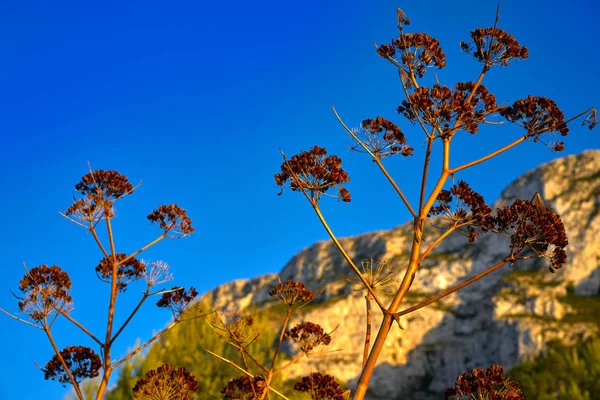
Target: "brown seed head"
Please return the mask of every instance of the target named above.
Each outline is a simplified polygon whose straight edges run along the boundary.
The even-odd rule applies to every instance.
[[[128,283],[139,279],[145,276],[146,268],[145,264],[133,257],[117,267],[117,286],[120,291],[125,291]],[[112,278],[113,264],[112,258],[106,258],[106,257],[101,260],[99,264],[95,269],[98,278],[104,282],[111,283]],[[127,255],[123,253],[119,253],[116,256],[117,263],[127,259]]]
[[[184,367],[174,368],[170,365],[165,363],[157,369],[149,371],[144,377],[137,381],[133,389],[133,398],[141,400],[192,400],[195,398],[194,394],[199,388],[197,379]]]
[[[195,229],[192,226],[192,221],[187,215],[186,211],[175,204],[169,205],[162,205],[148,215],[147,218],[151,223],[158,223],[159,227],[164,230],[165,235],[170,233],[169,237],[183,237],[193,233]]]
[[[296,383],[294,387],[294,390],[308,394],[312,400],[344,400],[344,393],[339,384],[336,382],[334,377],[330,375],[323,375],[317,372],[315,372],[310,375],[301,378],[300,382]]]
[[[171,310],[173,314],[176,319],[185,311],[192,301],[198,294],[198,293],[194,287],[190,287],[190,289],[186,290],[183,288],[174,287],[171,291],[162,294],[161,299],[155,304],[160,308],[166,308]]]
[[[314,295],[312,291],[307,288],[303,283],[291,280],[284,282],[279,282],[273,289],[269,291],[269,295],[290,306],[306,303],[314,299]]]
[[[253,378],[246,375],[242,376],[243,377],[232,379],[221,391],[224,400],[254,400],[259,399],[266,389],[266,382],[264,377],[258,375]]]
[[[471,32],[472,43],[461,42],[460,44],[462,49],[473,56],[477,60],[485,64],[485,69],[488,70],[494,65],[499,65],[508,66],[511,59],[519,58],[524,59],[528,57],[528,49],[524,46],[520,46],[519,42],[511,35],[501,29],[495,28],[478,28]]]
[[[69,312],[72,308],[72,297],[70,296],[71,282],[68,273],[64,271],[57,266],[47,266],[43,264],[28,271],[21,280],[19,284],[19,289],[24,293],[24,297],[20,298],[18,305],[21,311],[26,312],[33,321],[40,322],[46,317],[52,315],[57,309],[63,312]]]
[[[446,64],[446,56],[442,49],[438,40],[424,33],[403,33],[402,30],[400,35],[397,39],[393,39],[391,44],[385,44],[377,48],[378,55],[391,61],[395,65],[407,71],[412,71],[418,78],[423,77],[427,69],[434,66],[441,70]],[[407,84],[411,87],[412,83],[407,80]]]
[[[307,354],[316,347],[322,345],[328,346],[332,340],[330,334],[326,333],[320,325],[309,322],[302,322],[284,333],[284,339],[293,341],[299,344],[301,351]]]
[[[516,382],[512,381],[504,376],[504,368],[495,364],[485,370],[476,368],[469,373],[462,374],[458,376],[454,387],[445,389],[443,397],[447,400],[452,400],[462,398],[457,396],[467,396],[471,398],[497,400],[522,400],[524,397]]]
[[[101,358],[91,349],[84,346],[69,346],[59,352],[77,384],[85,379],[97,377],[102,366]],[[60,359],[55,354],[42,370],[44,373],[44,378],[58,381],[65,386],[71,382]]]
[[[380,159],[399,153],[404,156],[412,155],[414,149],[407,145],[405,135],[396,124],[382,117],[379,116],[374,119],[367,119],[362,121],[361,126],[361,133],[364,138],[362,141],[369,150]],[[351,150],[359,151],[363,151],[361,146],[351,146]]]
[[[321,195],[325,194],[329,189],[338,188],[338,196],[332,196],[340,198],[345,202],[350,202],[350,193],[340,185],[349,181],[348,174],[341,168],[342,162],[340,158],[334,155],[327,156],[327,150],[318,146],[314,146],[308,151],[304,151],[284,161],[281,166],[281,173],[275,175],[275,183],[282,188],[289,182],[289,187],[294,191],[303,191],[307,193],[313,201],[318,201]]]

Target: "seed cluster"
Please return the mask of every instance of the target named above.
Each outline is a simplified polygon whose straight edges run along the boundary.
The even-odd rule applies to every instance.
[[[514,36],[499,28],[478,28],[471,32],[472,43],[460,42],[461,48],[477,60],[485,64],[486,71],[493,65],[499,65],[508,66],[511,59],[519,58],[524,59],[528,58],[529,54],[527,47],[521,46]]]
[[[269,291],[269,295],[277,299],[288,306],[292,306],[297,304],[301,304],[314,300],[314,293],[309,289],[303,283],[291,280],[284,282],[279,282],[273,289]]]
[[[445,400],[457,400],[462,398],[461,396],[468,396],[464,398],[483,398],[491,400],[522,400],[524,397],[516,382],[509,379],[504,376],[504,367],[497,365],[493,365],[485,370],[476,368],[469,373],[459,375],[454,388],[447,388],[444,392]]]
[[[341,198],[345,202],[350,202],[350,192],[340,185],[349,181],[348,175],[341,167],[342,162],[340,158],[334,155],[327,156],[326,149],[318,146],[314,146],[308,151],[303,151],[287,160],[281,165],[281,173],[275,175],[275,182],[282,189],[289,180],[289,187],[294,191],[303,191],[309,194],[313,201],[318,201],[321,195],[325,194],[330,189],[338,187],[338,196],[333,196]]]
[[[72,298],[70,295],[71,283],[69,275],[58,266],[47,266],[42,264],[28,271],[21,280],[19,284],[20,291],[24,293],[24,297],[19,299],[18,306],[21,311],[26,312],[33,321],[40,322],[46,317],[50,315],[57,309],[67,312],[72,308]]]
[[[146,272],[146,265],[134,257],[127,259],[127,255],[123,253],[118,253],[116,257],[117,262],[121,262],[126,259],[128,260],[117,267],[117,288],[122,291],[125,291],[127,284],[143,277]],[[110,283],[112,279],[113,262],[112,258],[107,258],[103,258],[95,269],[97,275],[99,279],[105,282]]]
[[[97,377],[102,364],[99,356],[90,348],[83,346],[69,346],[59,352],[63,359],[75,381],[78,383],[85,379]],[[42,370],[46,379],[56,380],[64,385],[71,382],[66,372],[62,363],[56,354],[55,354]]]
[[[159,227],[164,230],[165,234],[170,233],[175,234],[181,237],[191,234],[195,230],[192,226],[192,221],[187,215],[186,211],[175,204],[169,205],[162,205],[148,215],[147,218],[151,223],[158,223]]]
[[[328,346],[331,342],[331,336],[323,330],[323,329],[320,325],[309,322],[302,322],[290,330],[286,331],[283,336],[285,340],[291,340],[299,344],[302,352],[307,354],[316,347],[320,345]]]
[[[166,308],[171,310],[176,318],[178,318],[198,294],[198,293],[194,287],[190,287],[190,289],[186,290],[183,288],[174,287],[171,291],[162,294],[162,296],[156,304],[159,308]]]
[[[241,377],[232,379],[221,391],[222,396],[223,394],[223,399],[228,400],[254,400],[260,397],[266,389],[266,382],[263,376],[256,376],[253,378],[246,375]]]
[[[301,378],[300,382],[296,383],[294,387],[294,390],[308,394],[312,400],[344,400],[344,393],[339,384],[336,382],[334,377],[330,375],[323,375],[317,372]]]
[[[253,327],[254,321],[253,317],[249,315],[245,315],[238,311],[230,311],[226,312],[218,312],[218,323],[216,327],[225,333],[228,339],[239,346],[245,346],[249,344],[254,340],[255,340],[258,334]]]
[[[133,389],[133,395],[134,399],[145,400],[194,400],[194,394],[199,388],[197,379],[184,367],[174,368],[170,365],[165,363],[157,369],[147,372],[144,377],[137,381]]]
[[[374,119],[366,119],[361,122],[362,133],[365,138],[363,142],[371,152],[380,159],[399,153],[404,156],[408,156],[413,154],[414,149],[406,144],[406,139],[404,134],[399,127],[392,122],[379,116]],[[351,147],[352,150],[361,151],[362,147],[357,145]]]
[[[384,44],[377,49],[379,55],[384,58],[393,60],[395,64],[409,71],[413,72],[419,77],[423,77],[428,68],[434,66],[441,70],[446,64],[446,56],[442,49],[438,40],[424,33],[401,33],[399,37],[392,40],[392,44]]]
[[[479,123],[484,122],[486,118],[497,111],[496,97],[483,85],[479,85],[473,94],[475,83],[471,82],[455,84],[457,89],[453,90],[444,85],[435,84],[430,88],[423,85],[410,93],[407,100],[403,100],[397,111],[402,114],[410,121],[414,123],[420,118],[423,122],[432,127],[442,129],[445,136],[454,134],[453,128],[456,123],[458,127],[474,135],[479,129]]]

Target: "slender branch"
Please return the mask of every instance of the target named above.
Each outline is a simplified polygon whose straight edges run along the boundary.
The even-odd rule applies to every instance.
[[[294,363],[301,359],[305,354],[306,353],[302,352],[297,355],[291,360],[287,363],[279,368],[273,372],[272,373],[273,376],[279,373],[287,368]]]
[[[408,314],[426,306],[439,300],[484,277],[495,271],[503,266],[512,260],[509,256],[493,266],[486,270],[468,279],[461,283],[441,292],[425,301],[416,305],[395,314],[399,317]]]
[[[134,257],[151,247],[156,244],[167,236],[167,235],[168,234],[164,233],[156,239],[146,245],[117,263],[117,265],[122,265]]]
[[[448,229],[433,242],[421,255],[419,259],[420,261],[424,260],[431,251],[436,247],[448,236],[457,229],[456,221],[453,226],[452,226]]]
[[[390,183],[394,188],[406,206],[413,217],[416,217],[416,214],[409,202],[401,190],[387,171],[381,162],[380,158],[371,152],[369,148],[347,127],[341,118],[338,114],[334,106],[331,107],[336,117],[345,130],[351,135],[354,140],[358,142],[361,147],[372,157],[373,161],[375,161]]]
[[[143,344],[139,346],[135,349],[128,355],[122,359],[117,362],[113,364],[112,368],[115,369],[127,361],[141,351],[146,347],[155,341],[161,336],[176,325],[177,325],[179,321],[175,320],[165,328],[151,338]]]
[[[35,328],[43,330],[43,328],[37,325],[25,320],[18,317],[12,314],[1,308],[0,307],[0,311],[12,318],[18,321],[31,326]]]
[[[57,356],[63,367],[65,372],[69,378],[79,399],[84,400],[83,394],[82,393],[77,382],[73,376],[54,340],[52,335],[50,329],[47,324],[47,319],[48,318],[44,317],[44,330]]]
[[[104,343],[102,342],[86,328],[77,321],[67,313],[66,313],[61,309],[54,304],[52,304],[52,306],[57,312],[68,320],[80,329],[85,333],[93,340],[102,347],[104,346]]]
[[[423,170],[421,187],[419,205],[419,212],[423,207],[424,199],[425,195],[427,178],[428,174],[428,169],[430,161],[432,148],[433,144],[433,139],[429,135],[427,139],[428,144],[427,146],[424,164]],[[413,216],[416,217],[416,215]]]
[[[92,234],[97,244],[102,252],[108,261],[109,255],[107,251],[106,251],[99,238],[94,227],[91,225],[90,224],[89,230]]]
[[[76,220],[72,218],[61,212],[58,212],[59,214],[60,215],[71,222],[86,229],[89,227]]]
[[[450,174],[455,174],[455,173],[485,161],[498,155],[508,150],[526,140],[527,135],[525,135],[520,138],[509,144],[485,156],[473,161],[452,169],[450,170]]]
[[[371,334],[372,321],[371,310],[371,303],[372,299],[369,293],[365,294],[366,308],[366,325],[365,340],[363,352],[363,357],[362,368],[364,368],[366,364],[369,353]]]
[[[272,371],[275,365],[276,359],[280,349],[281,343],[282,343],[284,334],[292,312],[292,308],[293,307],[289,306],[285,316],[284,322],[283,322],[278,342],[277,342],[275,350],[272,359],[270,369],[270,371]]]
[[[114,335],[110,341],[111,345],[115,341],[120,334],[125,328],[139,310],[145,301],[149,296],[150,285],[144,293],[142,297],[135,308],[134,309],[130,314],[126,320]]]

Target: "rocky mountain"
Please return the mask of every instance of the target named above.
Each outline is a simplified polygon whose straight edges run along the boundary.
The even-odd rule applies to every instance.
[[[389,336],[372,379],[368,399],[438,399],[444,388],[452,385],[456,376],[475,367],[486,367],[493,363],[509,368],[538,354],[552,338],[568,343],[588,335],[598,328],[597,315],[585,317],[578,299],[596,298],[600,291],[600,196],[600,151],[594,150],[553,161],[525,174],[507,187],[495,204],[505,201],[509,203],[517,198],[529,199],[538,191],[545,202],[561,215],[569,238],[568,263],[553,275],[542,260],[524,261],[503,268],[436,304],[417,311],[402,318],[403,330],[395,328]],[[305,358],[286,372],[291,379],[314,369],[328,373],[352,387],[359,375],[364,337],[365,304],[364,293],[344,278],[353,275],[332,242],[325,241],[314,244],[295,255],[279,274],[282,280],[291,279],[303,282],[321,294],[316,303],[295,319],[320,323],[327,331],[334,331],[328,351]],[[415,304],[426,297],[462,281],[501,260],[509,252],[506,238],[496,235],[482,236],[475,244],[468,243],[462,234],[452,234],[422,264],[404,305]],[[402,278],[412,239],[412,224],[408,223],[391,230],[369,233],[340,240],[356,264],[368,258],[389,260],[396,270],[398,281]],[[266,310],[274,304],[267,293],[277,278],[275,274],[232,282],[216,288],[208,294],[216,306],[243,308],[253,304]],[[435,221],[425,229],[424,240],[430,241],[438,235]]]

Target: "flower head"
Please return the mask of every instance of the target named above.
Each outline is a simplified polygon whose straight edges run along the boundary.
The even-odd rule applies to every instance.
[[[504,376],[504,367],[497,365],[493,365],[485,370],[476,368],[469,373],[462,374],[458,376],[454,387],[445,389],[444,396],[445,400],[475,399],[506,400],[522,400],[524,397],[516,382],[509,379]]]
[[[216,328],[225,333],[225,336],[230,340],[239,346],[245,346],[250,344],[258,337],[259,333],[257,333],[253,325],[255,320],[249,315],[245,315],[238,311],[229,311],[227,312],[221,312],[217,313],[218,321]]]
[[[69,312],[72,308],[72,297],[70,296],[71,282],[68,273],[57,266],[47,266],[43,264],[28,271],[20,281],[19,286],[20,291],[24,293],[24,297],[20,298],[18,305],[21,311],[26,312],[33,321],[40,322],[45,318],[60,310],[62,312]]]
[[[446,56],[440,45],[438,40],[424,33],[404,33],[402,30],[402,24],[400,24],[401,34],[397,39],[393,39],[391,44],[385,44],[377,48],[377,51],[380,56],[389,60],[399,68],[413,72],[418,78],[423,77],[427,69],[434,66],[441,70],[446,64]],[[409,87],[413,86],[411,82],[407,81]]]
[[[460,45],[463,50],[474,57],[477,60],[485,64],[485,69],[488,70],[494,65],[499,65],[508,66],[511,59],[518,58],[524,59],[528,57],[529,53],[527,48],[521,45],[514,37],[503,30],[495,28],[478,28],[471,32],[472,43],[461,42]]]
[[[301,378],[300,382],[296,383],[294,387],[294,390],[308,394],[312,400],[344,400],[345,396],[344,392],[333,376],[329,375],[323,375],[317,372]]]
[[[306,303],[314,299],[314,295],[312,291],[306,287],[303,283],[291,280],[284,282],[279,282],[273,289],[269,291],[269,295],[279,300],[283,303],[289,306]]]
[[[134,257],[128,258],[126,254],[122,253],[116,255],[117,262],[123,262],[117,268],[117,288],[123,292],[126,288],[128,283],[139,279],[144,276],[146,269],[146,265]],[[113,263],[112,258],[107,258],[103,258],[95,269],[97,275],[100,280],[110,283],[112,279]]]
[[[165,363],[157,369],[149,371],[144,377],[137,381],[133,389],[133,395],[134,399],[145,400],[194,400],[194,394],[198,389],[198,381],[185,367],[174,368],[170,365]]]
[[[362,121],[361,126],[362,135],[364,138],[363,143],[369,151],[380,159],[399,153],[404,156],[412,155],[414,149],[407,145],[405,135],[396,124],[382,117],[379,116],[374,119],[367,119]],[[363,147],[357,146],[352,146],[350,150],[361,151]]]
[[[298,324],[292,329],[285,332],[283,338],[286,340],[291,340],[300,345],[301,351],[307,354],[316,347],[320,345],[329,345],[331,341],[331,337],[330,334],[326,333],[320,325],[309,322],[303,322]]]
[[[246,375],[241,377],[232,379],[221,391],[222,396],[223,394],[223,399],[228,400],[254,400],[260,398],[260,397],[266,389],[266,382],[264,377],[258,375],[253,378]]]
[[[312,201],[318,201],[321,195],[325,194],[330,189],[338,188],[338,196],[332,196],[340,198],[345,202],[350,202],[350,192],[340,185],[349,181],[348,175],[341,167],[342,162],[340,158],[334,155],[327,156],[327,150],[318,146],[314,146],[308,151],[304,151],[297,155],[292,156],[289,160],[285,160],[281,167],[281,173],[275,175],[275,183],[282,188],[283,188],[289,180],[289,187],[294,191],[302,191],[308,195]]]
[[[70,346],[60,351],[61,356],[74,379],[78,383],[85,379],[97,377],[102,364],[99,356],[90,348],[83,346]],[[64,385],[71,382],[67,374],[61,361],[56,354],[55,354],[42,370],[46,380],[50,379],[58,381]]]
[[[179,318],[180,315],[185,311],[192,301],[198,294],[198,293],[194,287],[190,287],[190,289],[186,290],[180,287],[174,287],[174,288],[165,293],[163,293],[161,299],[157,303],[158,308],[167,308],[171,310],[175,318]]]
[[[153,223],[158,223],[159,227],[164,230],[165,235],[169,233],[174,236],[169,237],[183,237],[193,233],[195,229],[192,226],[192,221],[187,215],[186,211],[175,204],[170,205],[162,205],[148,215],[147,219]]]
[[[564,143],[558,142],[547,144],[541,140],[541,134],[557,132],[562,136],[567,136],[569,131],[564,119],[564,114],[554,101],[545,97],[533,96],[528,96],[527,98],[515,101],[512,106],[503,107],[499,110],[500,114],[510,122],[512,122],[525,129],[527,138],[533,138],[534,143],[539,141],[556,151],[562,151],[564,148]]]

